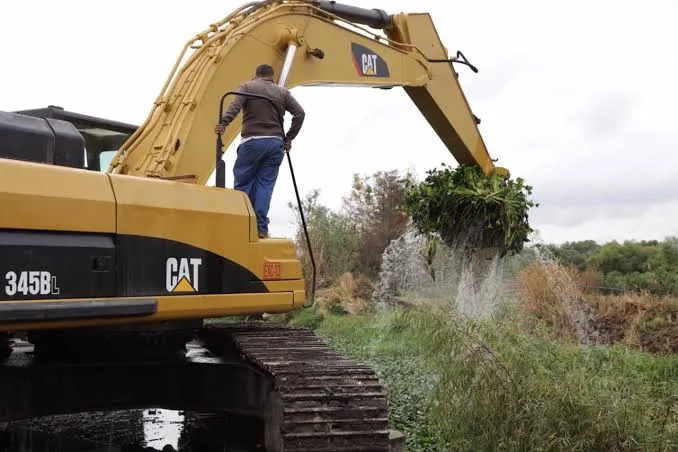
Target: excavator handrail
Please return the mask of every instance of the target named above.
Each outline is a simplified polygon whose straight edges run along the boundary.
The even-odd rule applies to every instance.
[[[316,266],[309,234],[301,200],[298,189],[291,159],[289,152],[285,152],[287,156],[288,161],[296,198],[308,249],[312,267],[311,304],[304,304],[304,308],[311,308],[315,303],[316,279],[317,272]],[[223,141],[221,138],[221,134],[217,134],[216,149],[216,161],[215,166],[216,170],[215,179],[215,186],[221,188],[225,188],[225,164],[223,160]],[[230,91],[221,96],[219,107],[219,114],[217,124],[222,120],[224,101],[229,95],[237,95],[270,101],[278,115],[281,128],[284,132],[284,118],[277,107],[275,101],[265,96],[249,93]]]

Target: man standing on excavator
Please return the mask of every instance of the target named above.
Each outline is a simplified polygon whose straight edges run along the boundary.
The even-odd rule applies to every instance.
[[[243,93],[263,96],[272,101],[237,95],[226,111],[215,130],[220,135],[239,113],[243,109],[242,140],[237,150],[237,157],[234,166],[234,189],[247,193],[256,213],[259,237],[263,238],[268,237],[268,213],[273,191],[285,152],[290,150],[292,141],[298,134],[302,126],[305,116],[304,110],[288,89],[277,85],[273,80],[274,70],[270,65],[262,64],[256,68],[255,78],[242,84],[238,91]],[[285,111],[289,111],[293,116],[290,128],[285,135],[283,121]]]

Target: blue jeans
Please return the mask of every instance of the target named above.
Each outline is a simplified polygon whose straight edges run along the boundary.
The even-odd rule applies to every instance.
[[[234,189],[245,192],[248,196],[254,208],[256,215],[259,235],[268,235],[268,214],[273,191],[284,155],[284,143],[282,139],[272,138],[261,138],[250,140],[243,143],[237,148],[237,156],[234,166]]]

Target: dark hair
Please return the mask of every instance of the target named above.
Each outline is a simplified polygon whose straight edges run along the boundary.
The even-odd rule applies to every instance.
[[[274,75],[274,71],[272,67],[270,65],[266,64],[261,64],[263,65],[259,65],[256,69],[256,76],[259,77],[271,77]]]

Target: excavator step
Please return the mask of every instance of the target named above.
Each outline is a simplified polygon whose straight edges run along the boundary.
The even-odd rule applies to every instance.
[[[242,323],[236,324],[205,326],[197,335],[207,348],[218,354],[225,350],[235,350],[246,360],[270,376],[280,404],[272,423],[279,431],[269,432],[268,451],[374,451],[385,452],[389,451],[388,404],[386,393],[373,369],[366,365],[348,358],[330,347],[310,330],[284,325],[260,323]]]

